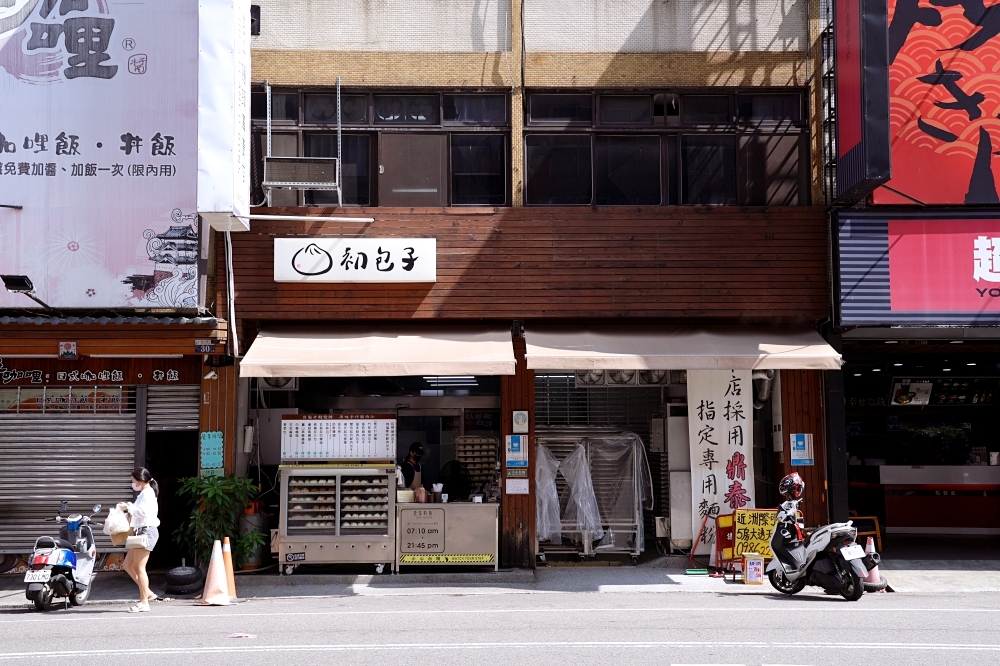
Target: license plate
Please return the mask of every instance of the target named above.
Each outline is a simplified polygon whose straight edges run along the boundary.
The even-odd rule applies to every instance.
[[[864,549],[859,545],[850,545],[852,546],[845,547],[841,549],[841,553],[845,560],[850,561],[855,559],[859,559],[865,556]]]
[[[50,581],[51,571],[47,569],[42,570],[33,570],[26,572],[24,582],[29,583],[44,583]]]

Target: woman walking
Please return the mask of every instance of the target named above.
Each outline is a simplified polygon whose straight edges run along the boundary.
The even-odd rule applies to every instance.
[[[131,526],[136,536],[145,534],[147,538],[147,548],[132,548],[127,551],[123,567],[139,587],[139,602],[128,609],[129,612],[149,612],[149,601],[155,600],[157,596],[149,590],[149,584],[146,567],[149,556],[157,541],[159,524],[157,499],[159,490],[158,485],[146,468],[135,468],[131,475],[132,489],[139,493],[134,502],[119,503],[118,507],[129,514]]]

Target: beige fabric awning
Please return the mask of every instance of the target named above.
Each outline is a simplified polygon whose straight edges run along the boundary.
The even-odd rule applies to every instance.
[[[624,325],[619,328],[606,327],[582,329],[546,327],[528,327],[525,332],[527,347],[527,368],[538,370],[615,370],[780,369],[838,370],[841,366],[841,356],[815,331],[808,329],[759,329],[739,327],[718,328],[670,327],[639,327]]]
[[[516,370],[510,328],[475,328],[387,327],[361,328],[266,330],[260,332],[239,365],[242,377],[338,377],[456,375],[513,375]]]

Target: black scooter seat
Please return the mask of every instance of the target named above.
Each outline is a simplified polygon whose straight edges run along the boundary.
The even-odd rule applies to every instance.
[[[38,547],[45,547],[46,543],[50,541],[52,542],[54,548],[62,548],[72,550],[74,549],[74,545],[64,539],[52,537],[43,537],[38,540]]]

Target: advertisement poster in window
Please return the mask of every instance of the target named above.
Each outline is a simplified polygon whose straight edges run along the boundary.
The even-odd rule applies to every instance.
[[[994,15],[996,7],[979,2],[958,0],[888,0],[889,73],[892,180],[874,192],[874,202],[881,204],[999,204],[995,152],[1000,149],[1000,26]]]

